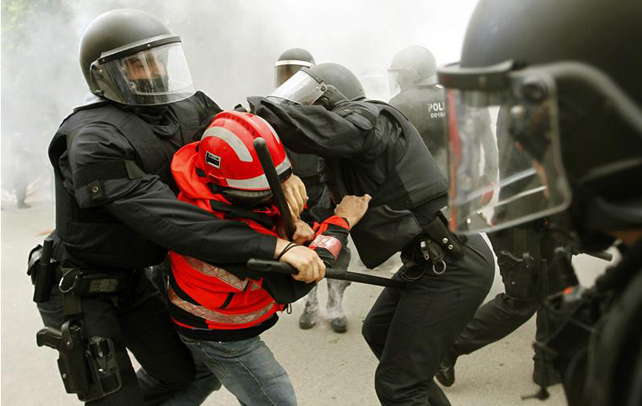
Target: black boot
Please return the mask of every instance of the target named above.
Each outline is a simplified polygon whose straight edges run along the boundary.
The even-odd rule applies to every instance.
[[[453,385],[455,381],[455,372],[454,368],[457,358],[456,356],[447,355],[442,361],[439,368],[438,372],[435,374],[435,378],[445,387],[449,387]]]
[[[305,306],[302,314],[299,319],[299,327],[302,329],[310,329],[316,325],[316,321],[318,317],[318,313],[319,307],[317,296],[317,287],[315,286],[308,294],[305,299]]]
[[[536,358],[535,360],[533,373],[532,378],[534,383],[540,386],[547,387],[561,383],[561,378],[559,373],[550,362],[541,361]]]

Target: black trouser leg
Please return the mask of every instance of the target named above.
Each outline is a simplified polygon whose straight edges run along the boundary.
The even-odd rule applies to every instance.
[[[127,295],[121,295],[116,301],[110,296],[96,296],[83,298],[82,302],[84,330],[87,337],[98,336],[109,338],[114,342],[115,354],[121,374],[123,385],[121,389],[111,395],[87,403],[93,406],[150,405],[157,405],[170,398],[178,391],[185,387],[194,374],[194,367],[190,352],[180,341],[171,323],[165,304],[159,293],[145,277],[140,277]],[[38,306],[45,325],[59,330],[63,322],[61,296],[57,286],[52,289],[51,301]],[[140,383],[127,353],[128,347],[146,371],[156,381],[152,384]]]
[[[385,288],[368,315],[363,327],[363,335],[380,362],[375,375],[375,388],[382,405],[408,405],[449,405],[447,399],[433,381],[433,377],[445,352],[451,347],[484,298],[490,288],[494,274],[494,266],[490,249],[479,236],[472,236],[466,244],[464,259],[448,262],[448,268],[444,274],[437,275],[429,268],[421,279],[410,283],[402,290]]]
[[[193,359],[189,350],[180,340],[171,321],[165,302],[156,288],[149,279],[141,275],[137,288],[129,295],[132,300],[119,314],[119,323],[126,346],[134,355],[144,370],[153,380],[139,379],[138,382],[142,390],[144,405],[158,405],[171,398],[179,391],[185,388],[194,377],[195,369]],[[139,378],[143,375],[139,372]]]
[[[487,345],[500,340],[514,331],[528,321],[536,312],[540,308],[539,279],[533,275],[531,281],[532,298],[515,299],[506,293],[500,293],[493,299],[480,308],[457,340],[449,354],[449,358],[455,358],[461,355],[469,354]],[[489,235],[496,255],[500,255],[502,251],[508,251],[519,257],[527,252],[536,258],[540,257],[540,246],[542,242],[531,224],[525,227],[503,230]],[[516,253],[515,238],[516,232],[527,233],[530,243],[538,246],[522,247]],[[504,265],[501,270],[505,291],[510,293],[510,288],[507,284],[509,280],[507,277],[513,270],[509,265]],[[544,330],[541,320],[538,314],[536,338],[541,338]],[[556,244],[549,243],[550,247],[543,249],[544,253],[550,256]]]
[[[114,345],[115,354],[122,379],[122,388],[109,396],[87,403],[93,406],[143,405],[143,395],[138,384],[137,378],[125,347],[125,342],[122,336],[116,308],[111,298],[107,297],[94,297],[83,300],[83,319],[86,337],[99,336],[112,339]],[[52,290],[50,300],[45,303],[37,305],[45,326],[60,329],[63,323],[62,297],[56,285]]]
[[[87,337],[98,336],[111,339],[114,345],[115,355],[122,378],[122,387],[116,392],[105,397],[86,403],[89,405],[96,406],[143,405],[143,394],[139,386],[137,377],[126,350],[126,342],[120,325],[116,307],[110,297],[100,296],[82,299],[84,331]]]
[[[454,345],[451,354],[457,357],[461,355],[469,354],[491,343],[498,341],[514,331],[531,318],[535,313],[539,305],[536,300],[528,301],[517,300],[508,296],[504,293],[500,293],[493,299],[478,309],[473,318],[467,325],[462,333]]]

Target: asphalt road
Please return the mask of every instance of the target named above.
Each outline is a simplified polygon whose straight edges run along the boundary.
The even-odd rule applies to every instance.
[[[49,202],[36,202],[31,209],[17,210],[14,202],[2,202],[1,221],[2,246],[1,309],[1,403],[5,406],[52,406],[80,404],[73,395],[66,394],[57,371],[55,351],[47,348],[37,348],[34,335],[41,326],[40,318],[31,299],[33,292],[29,278],[25,275],[27,254],[53,227],[53,205]],[[292,314],[283,314],[276,326],[262,336],[288,372],[293,382],[300,404],[304,406],[350,405],[367,406],[379,404],[373,389],[373,380],[376,360],[359,334],[362,321],[382,288],[353,284],[346,292],[344,304],[349,321],[349,331],[344,334],[334,334],[324,319],[312,330],[299,330],[297,321],[303,307],[301,303],[294,303]],[[473,354],[460,358],[457,364],[457,381],[454,387],[444,389],[453,405],[498,406],[527,405],[540,405],[538,400],[521,401],[521,396],[532,394],[538,389],[531,381],[532,365],[532,352],[531,345],[534,335],[534,320],[531,320],[510,336]],[[574,262],[580,268],[582,281],[587,284],[608,265],[604,262],[580,255]],[[222,390],[211,395],[204,405],[232,406],[238,404],[233,396]],[[544,405],[550,406],[564,405],[565,401],[561,386],[550,387],[551,397]],[[397,262],[391,262],[373,273],[382,276],[389,276]],[[489,298],[501,291],[502,286],[498,275]],[[365,271],[358,261],[354,259],[351,271]],[[323,307],[326,295],[324,282],[319,295]]]

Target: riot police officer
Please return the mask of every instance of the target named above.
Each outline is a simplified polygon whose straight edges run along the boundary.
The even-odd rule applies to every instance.
[[[388,70],[391,93],[392,97],[388,103],[401,111],[418,130],[424,142],[440,168],[447,175],[447,140],[445,132],[446,123],[445,96],[443,89],[437,82],[437,64],[434,56],[427,48],[420,46],[411,46],[402,50],[395,55]],[[482,161],[490,165],[496,161],[492,157],[497,154],[497,148],[493,143],[488,131],[489,123],[485,123],[475,131],[489,159]],[[494,177],[497,168],[489,167],[487,171],[490,178],[486,179],[489,183]]]
[[[478,234],[463,241],[447,230],[445,209],[447,186],[446,178],[437,166],[416,130],[398,110],[383,102],[366,100],[360,82],[352,72],[339,64],[325,63],[300,71],[267,98],[248,98],[251,109],[271,123],[286,145],[297,152],[314,153],[324,158],[323,175],[336,202],[347,194],[369,194],[373,197],[369,210],[351,234],[363,263],[371,269],[401,250],[404,264],[395,277],[409,282],[404,289],[385,288],[367,317],[363,327],[363,335],[380,362],[376,372],[375,389],[382,404],[426,404],[429,398],[432,405],[450,404],[432,379],[440,360],[483,300],[492,282],[494,265],[490,249]]]
[[[320,158],[312,154],[301,154],[287,149],[288,156],[291,160],[294,174],[301,178],[305,185],[308,198],[307,203],[308,209],[302,213],[303,218],[309,221],[321,222],[333,213],[335,206],[331,200],[327,187],[320,181]],[[309,68],[315,65],[315,61],[313,57],[307,50],[299,48],[291,48],[282,53],[275,64],[275,88],[279,87],[300,69]],[[326,306],[331,328],[334,332],[343,333],[347,331],[348,322],[342,304],[345,291],[351,282],[334,279],[327,279],[328,299]],[[299,328],[304,329],[310,329],[316,325],[319,311],[318,290],[316,285],[305,298],[304,309],[299,319]],[[346,244],[342,250],[333,268],[346,270],[350,262],[350,251]]]
[[[53,234],[52,266],[43,249],[42,267],[35,273],[37,302],[47,328],[38,333],[38,344],[57,348],[60,353],[59,365],[66,389],[84,401],[102,405],[154,405],[170,400],[200,403],[216,386],[216,381],[205,375],[199,393],[184,393],[186,386],[194,376],[194,365],[189,352],[180,342],[172,326],[163,300],[140,269],[162,262],[168,248],[205,261],[242,262],[252,257],[274,258],[287,245],[286,241],[260,234],[237,222],[221,220],[196,207],[177,201],[170,171],[171,156],[184,144],[197,140],[220,108],[202,92],[195,92],[181,46],[181,39],[154,17],[138,10],[121,9],[103,13],[91,22],[82,35],[80,46],[80,65],[92,95],[64,121],[50,143],[49,158],[54,168],[56,195],[56,229]],[[303,249],[294,256],[285,254],[282,259],[300,267],[306,262],[322,263]],[[143,367],[136,375],[126,351],[131,351]]]
[[[309,68],[315,65],[315,59],[309,51],[301,48],[290,48],[281,54],[275,63],[274,70],[275,79],[274,82],[274,87],[277,88],[280,86],[299,70],[303,68]]]
[[[460,356],[469,354],[485,346],[501,339],[513,332],[537,313],[536,340],[546,339],[546,326],[540,303],[548,293],[553,293],[556,289],[549,283],[543,288],[541,272],[548,272],[547,279],[551,281],[554,277],[547,268],[541,268],[542,259],[552,264],[558,254],[570,258],[570,252],[555,234],[549,228],[550,221],[545,219],[487,234],[497,258],[505,290],[487,303],[480,307],[443,360],[436,377],[441,384],[448,387],[455,383],[455,363]],[[533,382],[542,386],[550,386],[560,382],[560,378],[546,357],[537,351],[534,357]]]
[[[642,52],[637,45],[642,39],[642,33],[637,26],[642,16],[642,3],[631,1],[605,3],[599,0],[558,2],[552,0],[522,1],[485,0],[480,2],[469,23],[460,64],[440,68],[439,79],[449,94],[447,110],[449,117],[449,136],[456,148],[451,149],[453,191],[450,198],[453,226],[460,231],[498,230],[549,216],[553,227],[583,251],[603,250],[617,241],[623,258],[587,289],[579,288],[570,261],[554,268],[555,273],[568,281],[566,290],[547,299],[551,323],[550,336],[538,345],[551,355],[561,375],[569,404],[594,406],[642,404],[642,334],[640,319],[642,308],[642,159],[642,83],[639,79]],[[500,159],[499,199],[482,208],[473,197],[485,193],[486,187],[478,187],[470,180],[479,176],[479,169],[466,163],[479,158],[480,153],[458,124],[476,119],[467,113],[467,107],[488,108],[494,116],[503,120],[497,131],[528,156],[528,165],[511,171],[506,161]],[[501,188],[520,184],[502,196]],[[468,221],[478,217],[481,208],[485,222]]]
[[[555,292],[559,287],[550,271],[550,267],[542,267],[542,262],[553,263],[557,256],[570,260],[571,248],[565,245],[562,238],[550,229],[550,220],[545,218],[494,232],[487,233],[496,256],[505,290],[480,308],[455,343],[442,362],[437,378],[443,386],[452,386],[455,381],[455,364],[459,356],[469,354],[510,334],[537,313],[537,323],[536,338],[542,341],[546,336],[545,318],[540,311],[540,304],[547,295]],[[493,133],[485,138],[497,142],[502,164],[499,179],[505,184],[497,193],[498,201],[504,201],[520,193],[528,183],[528,179],[507,184],[505,180],[514,174],[530,167],[530,161],[527,155],[516,147],[510,138],[497,131],[497,139]],[[560,382],[559,376],[539,349],[534,356],[533,381],[540,386],[549,386]],[[499,114],[497,125],[501,127],[505,119],[505,109]],[[494,178],[498,173],[483,173],[480,178]],[[483,194],[488,196],[485,201],[492,202],[494,190]],[[484,161],[497,160],[497,156],[484,157]],[[486,166],[498,167],[497,161]],[[500,206],[495,209],[498,213],[504,208]],[[491,128],[487,125],[483,125],[487,131]],[[479,129],[479,125],[468,130]],[[459,132],[465,131],[463,125]]]
[[[447,164],[446,160],[445,115],[445,102],[443,90],[437,83],[437,67],[435,58],[429,50],[421,46],[410,46],[397,53],[393,59],[388,70],[391,97],[389,104],[401,111],[417,129],[440,168],[445,172]]]

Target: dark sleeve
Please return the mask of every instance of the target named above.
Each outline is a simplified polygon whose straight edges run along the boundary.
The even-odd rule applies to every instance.
[[[288,105],[274,103],[264,97],[250,97],[248,100],[251,112],[262,117],[269,122],[283,141],[284,145],[295,152],[311,154],[327,158],[348,158],[361,154],[368,146],[368,136],[374,129],[378,116],[378,110],[366,103],[356,102],[344,102],[333,111],[329,111],[321,106]]]
[[[349,224],[343,217],[333,216],[327,219],[317,227],[315,237],[308,246],[315,251],[323,261],[327,268],[332,268],[336,261],[341,251],[346,244],[349,231]]]
[[[199,90],[195,95],[196,100],[203,105],[203,109],[202,109],[205,113],[205,117],[200,117],[201,126],[200,130],[195,133],[195,137],[194,141],[200,140],[201,134],[205,131],[212,121],[217,114],[223,111],[211,98]],[[201,109],[197,110],[201,111]]]
[[[93,126],[84,130],[74,138],[70,150],[69,159],[72,172],[72,187],[80,208],[102,207],[114,217],[144,237],[163,247],[204,261],[221,263],[244,262],[251,258],[272,259],[277,239],[273,237],[258,233],[245,224],[237,221],[222,220],[209,213],[190,204],[178,201],[172,191],[156,176],[147,174],[132,179],[126,176],[104,176],[89,184],[82,184],[88,172],[101,173],[95,169],[105,167],[124,160],[133,160],[134,152],[127,140],[114,129],[104,126]]]

